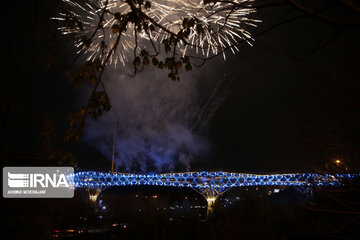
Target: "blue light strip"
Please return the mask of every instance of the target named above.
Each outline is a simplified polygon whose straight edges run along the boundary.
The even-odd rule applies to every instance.
[[[88,188],[100,188],[114,186],[149,185],[165,186],[186,187],[201,189],[208,188],[219,188],[223,189],[235,187],[256,186],[310,186],[314,185],[319,186],[338,186],[343,184],[344,182],[360,176],[360,174],[320,174],[304,173],[263,175],[222,172],[193,172],[177,173],[155,174],[140,174],[118,173],[108,173],[88,171],[89,172],[79,172],[74,174],[75,187],[79,188],[83,187]]]

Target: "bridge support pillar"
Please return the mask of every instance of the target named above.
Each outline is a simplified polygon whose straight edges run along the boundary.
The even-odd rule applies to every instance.
[[[207,203],[207,216],[211,215],[212,214],[214,209],[213,208],[216,201],[218,197],[226,191],[229,190],[223,187],[213,187],[207,186],[207,187],[195,189],[197,191],[206,199]]]
[[[313,186],[299,186],[295,188],[300,192],[308,199],[313,199],[314,195],[314,190]]]
[[[89,198],[89,201],[96,206],[98,197],[100,194],[104,189],[104,187],[96,187],[92,188],[87,188],[86,190],[88,194]]]

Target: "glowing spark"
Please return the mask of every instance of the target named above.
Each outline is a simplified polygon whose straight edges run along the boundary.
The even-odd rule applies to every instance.
[[[151,8],[145,8],[145,3],[141,7],[141,11],[157,25],[164,28],[155,27],[154,31],[146,30],[137,31],[135,23],[128,22],[125,30],[121,32],[121,41],[109,60],[109,64],[121,62],[124,66],[137,45],[137,51],[149,48],[151,42],[161,42],[169,37],[172,33],[176,34],[183,28],[184,19],[196,21],[190,29],[188,37],[177,43],[178,54],[185,55],[189,49],[195,49],[196,54],[200,54],[206,57],[212,54],[222,53],[225,60],[224,50],[237,51],[236,42],[243,41],[249,43],[253,40],[250,34],[244,27],[253,26],[259,21],[246,17],[257,10],[249,5],[253,0],[235,0],[204,4],[203,0],[159,0],[151,2]],[[74,36],[75,42],[78,52],[86,55],[88,60],[100,59],[104,62],[107,55],[116,42],[117,33],[112,27],[120,22],[114,15],[119,13],[124,16],[131,11],[131,7],[126,1],[116,0],[63,0],[69,8],[52,19],[64,22],[64,26],[58,28],[64,34]],[[137,33],[137,43],[134,37]]]

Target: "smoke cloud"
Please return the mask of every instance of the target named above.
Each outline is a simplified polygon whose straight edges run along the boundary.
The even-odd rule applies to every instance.
[[[199,82],[188,74],[183,75],[181,82],[173,82],[164,74],[147,69],[147,72],[139,73],[134,79],[125,74],[118,74],[119,70],[107,73],[105,85],[113,107],[111,112],[106,113],[96,121],[88,121],[85,129],[84,140],[96,148],[107,158],[111,161],[113,152],[114,136],[115,138],[115,168],[119,171],[144,172],[172,171],[179,170],[190,171],[192,161],[204,158],[209,152],[210,144],[207,138],[207,126],[209,120],[223,100],[227,81],[221,80],[212,93],[199,98]]]

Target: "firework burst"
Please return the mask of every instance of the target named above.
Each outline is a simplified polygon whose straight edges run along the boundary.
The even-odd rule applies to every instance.
[[[225,50],[230,49],[233,53],[238,49],[235,43],[241,41],[245,41],[251,44],[252,39],[250,34],[246,29],[246,25],[255,26],[258,21],[247,17],[256,10],[249,4],[254,0],[238,0],[226,1],[204,4],[204,0],[163,0],[151,1],[150,6],[146,4],[138,5],[139,9],[145,14],[153,29],[137,28],[140,24],[129,20],[121,31],[121,39],[118,46],[114,46],[119,33],[114,28],[119,22],[119,16],[124,16],[133,10],[127,1],[115,0],[63,0],[67,7],[54,19],[64,22],[59,29],[63,34],[72,35],[79,54],[81,53],[87,56],[87,60],[93,60],[98,58],[104,63],[109,51],[114,48],[108,63],[116,66],[119,62],[125,65],[134,52],[149,48],[157,48],[154,44],[177,34],[183,29],[187,22],[192,21],[192,27],[188,28],[188,35],[185,41],[176,41],[177,54],[186,55],[191,48],[197,54],[207,57],[212,54],[222,53],[225,59]]]

